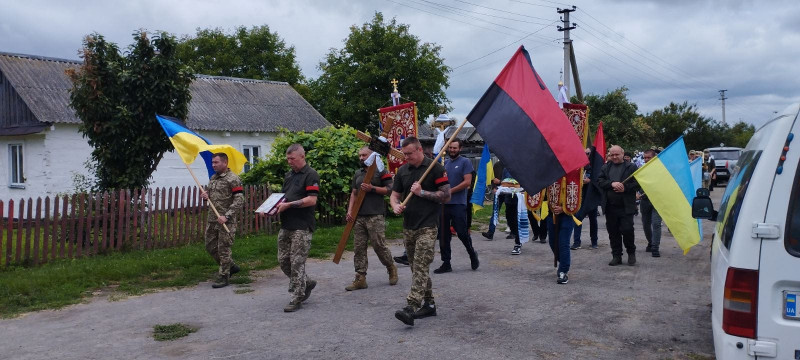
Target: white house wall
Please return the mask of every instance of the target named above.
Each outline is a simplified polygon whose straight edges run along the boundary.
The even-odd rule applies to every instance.
[[[75,186],[73,179],[77,175],[87,175],[88,171],[85,166],[92,149],[78,131],[78,126],[73,124],[56,124],[52,129],[48,129],[41,133],[31,135],[10,137],[0,137],[0,200],[45,196],[74,192]],[[151,180],[151,187],[191,186],[195,184],[179,157],[173,152],[166,152]],[[232,133],[207,131],[200,133],[214,144],[229,144],[241,151],[244,145],[259,145],[261,158],[268,153],[276,136],[275,133]],[[26,179],[24,188],[10,188],[9,144],[23,143],[24,175]],[[207,183],[208,173],[202,160],[198,158],[191,167],[202,184]]]

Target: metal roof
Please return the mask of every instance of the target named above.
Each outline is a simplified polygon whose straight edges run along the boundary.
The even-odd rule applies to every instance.
[[[202,75],[197,75],[190,87],[192,98],[186,123],[188,127],[198,130],[253,132],[274,132],[281,128],[293,131],[311,131],[328,126],[329,122],[287,83],[281,82]],[[70,68],[77,68],[83,63],[79,61],[0,52],[0,72],[6,78],[39,121],[45,123],[80,123],[69,103],[69,94],[72,84],[65,71]]]

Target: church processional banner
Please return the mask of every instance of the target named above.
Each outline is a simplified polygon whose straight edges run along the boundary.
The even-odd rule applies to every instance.
[[[526,203],[529,209],[533,211],[538,210],[541,206],[546,191],[549,203],[558,203],[562,205],[566,214],[573,215],[580,209],[581,205],[584,170],[580,168],[569,173],[558,181],[540,192],[526,197]],[[579,137],[584,148],[585,148],[588,140],[588,109],[587,105],[563,103],[563,110]]]
[[[400,149],[402,141],[409,136],[413,136],[417,137],[418,132],[417,121],[417,109],[414,102],[411,102],[403,104],[379,109],[380,122],[382,127],[384,127],[387,119],[391,118],[393,121],[391,129],[387,135],[387,139],[390,145],[396,149]],[[405,162],[389,154],[388,157],[389,167],[389,171],[393,173]]]

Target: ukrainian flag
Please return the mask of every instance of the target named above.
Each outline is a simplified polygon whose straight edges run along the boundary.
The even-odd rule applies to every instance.
[[[484,198],[486,190],[486,186],[491,184],[491,182],[494,178],[493,168],[491,159],[491,155],[488,147],[485,143],[478,168],[477,176],[470,201],[473,205],[473,213],[479,211],[483,206]]]
[[[193,163],[199,154],[204,161],[210,178],[214,173],[211,163],[211,159],[214,153],[225,153],[228,157],[228,168],[232,171],[237,174],[241,173],[247,160],[243,154],[229,145],[214,145],[208,140],[184,126],[178,119],[166,116],[156,115],[156,117],[176,151],[184,163],[188,165]]]
[[[683,137],[681,136],[655,157],[636,171],[633,176],[647,195],[653,205],[672,233],[684,253],[688,253],[689,249],[700,242],[701,237],[699,221],[691,217],[691,203],[695,196],[695,189]]]

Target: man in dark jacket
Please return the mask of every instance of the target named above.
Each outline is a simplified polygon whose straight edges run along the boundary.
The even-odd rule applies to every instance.
[[[603,205],[612,253],[612,260],[608,265],[613,266],[622,264],[622,247],[624,243],[628,255],[628,265],[632,266],[636,263],[634,238],[633,217],[636,212],[636,191],[639,187],[637,182],[632,178],[628,179],[636,170],[636,166],[623,160],[624,150],[619,146],[612,146],[609,150],[608,161],[601,169],[598,181],[598,185],[605,193],[604,205]]]

